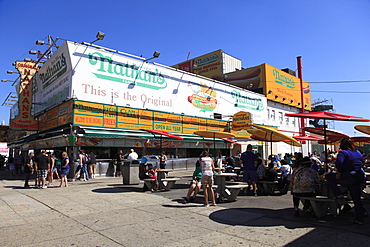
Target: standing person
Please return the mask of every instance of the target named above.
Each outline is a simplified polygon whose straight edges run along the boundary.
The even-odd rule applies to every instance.
[[[93,179],[94,177],[95,179],[96,171],[96,156],[92,150],[90,153],[90,163],[88,169],[89,167],[89,177]]]
[[[252,184],[254,195],[257,196],[257,184],[256,186],[257,176],[256,168],[257,163],[257,159],[256,155],[252,152],[252,145],[248,143],[246,151],[241,154],[241,160],[243,164],[243,178],[244,182],[249,182]]]
[[[352,223],[358,224],[362,225],[364,221],[364,217],[366,210],[363,206],[361,198],[361,191],[365,176],[364,171],[362,167],[362,160],[363,158],[361,154],[355,147],[352,142],[349,138],[343,138],[340,143],[340,150],[337,156],[336,160],[335,165],[337,172],[335,173],[329,173],[326,175],[326,179],[334,195],[338,199],[343,198],[343,194],[336,184],[343,184],[347,186],[353,201],[355,209],[355,217],[352,221]],[[349,207],[345,205],[345,207]]]
[[[84,150],[80,150],[79,153],[79,158],[78,165],[75,172],[75,179],[77,176],[78,172],[80,172],[80,179],[81,181],[85,181],[89,179],[88,177],[86,161],[87,160],[86,157]]]
[[[50,161],[50,167],[48,171],[48,183],[45,185],[50,186],[51,186],[53,181],[53,174],[52,170],[54,169],[55,165],[55,157],[56,159],[55,155],[52,155],[51,152],[47,152],[47,156],[49,157]]]
[[[14,157],[14,163],[15,169],[15,173],[20,176],[22,173],[22,167],[24,164],[24,159],[22,155],[21,155],[18,151]]]
[[[201,182],[203,186],[204,194],[204,199],[205,201],[203,205],[204,207],[208,207],[208,193],[210,193],[212,202],[211,206],[216,206],[216,204],[214,192],[212,188],[213,182],[213,173],[215,169],[213,160],[209,155],[208,151],[204,150],[201,155],[200,162],[202,170],[202,175]]]
[[[34,155],[34,154],[32,151],[27,158],[25,163],[25,167],[24,171],[26,175],[25,180],[24,188],[28,188],[30,187],[29,184],[30,175],[33,174],[33,167],[34,159],[33,161]]]
[[[128,160],[137,160],[138,158],[138,154],[133,150],[135,149],[131,149],[130,152],[127,157]]]
[[[35,158],[35,162],[37,166],[37,170],[36,174],[40,188],[44,189],[47,188],[46,184],[46,180],[48,173],[49,168],[50,170],[50,160],[48,156],[47,157],[46,152],[45,150],[41,150],[41,153]],[[41,182],[41,186],[40,184]]]
[[[122,167],[123,163],[122,165],[124,158],[124,154],[122,150],[119,150],[118,154],[117,155],[116,171],[115,174],[116,177],[121,177],[122,175]]]
[[[69,160],[68,156],[66,152],[64,152],[62,153],[61,168],[60,174],[61,180],[60,178],[60,183],[59,187],[62,187],[63,183],[65,184],[65,187],[68,187],[67,178],[68,173],[69,175],[70,168],[69,164]]]
[[[166,161],[168,160],[166,154],[165,156],[165,151],[163,151],[161,152],[160,163],[160,169],[166,169]]]

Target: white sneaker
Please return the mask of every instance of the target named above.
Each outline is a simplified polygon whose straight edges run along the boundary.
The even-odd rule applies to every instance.
[[[47,188],[46,184],[45,186],[41,187],[42,189],[46,189]]]

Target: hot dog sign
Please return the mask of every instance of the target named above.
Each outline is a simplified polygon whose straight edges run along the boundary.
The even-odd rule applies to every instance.
[[[207,84],[200,83],[200,84],[197,89],[198,90],[194,90],[192,95],[188,96],[188,100],[194,107],[198,108],[202,111],[200,112],[212,111],[216,108],[217,104],[216,95],[217,94],[215,90],[211,87],[206,85]]]

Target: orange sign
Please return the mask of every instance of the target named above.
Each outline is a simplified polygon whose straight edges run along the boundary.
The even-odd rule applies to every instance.
[[[16,61],[15,68],[19,71],[20,75],[19,93],[18,98],[18,102],[19,114],[15,118],[11,120],[10,124],[10,128],[19,130],[23,129],[30,130],[37,130],[38,126],[37,122],[31,114],[32,102],[32,78],[38,69],[39,68],[38,64],[32,62]]]
[[[243,129],[247,129],[249,128],[248,125],[249,124],[251,123],[251,116],[249,112],[245,112],[241,111],[233,115],[232,120],[232,130],[234,131],[238,131]]]

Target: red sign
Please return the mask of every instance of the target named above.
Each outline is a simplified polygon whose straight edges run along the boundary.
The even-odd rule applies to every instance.
[[[35,63],[32,62],[16,61],[16,67],[20,74],[21,81],[19,85],[19,89],[18,102],[19,113],[10,123],[10,129],[16,129],[37,130],[38,126],[37,121],[33,118],[31,114],[32,102],[32,78],[38,69],[39,66]]]

